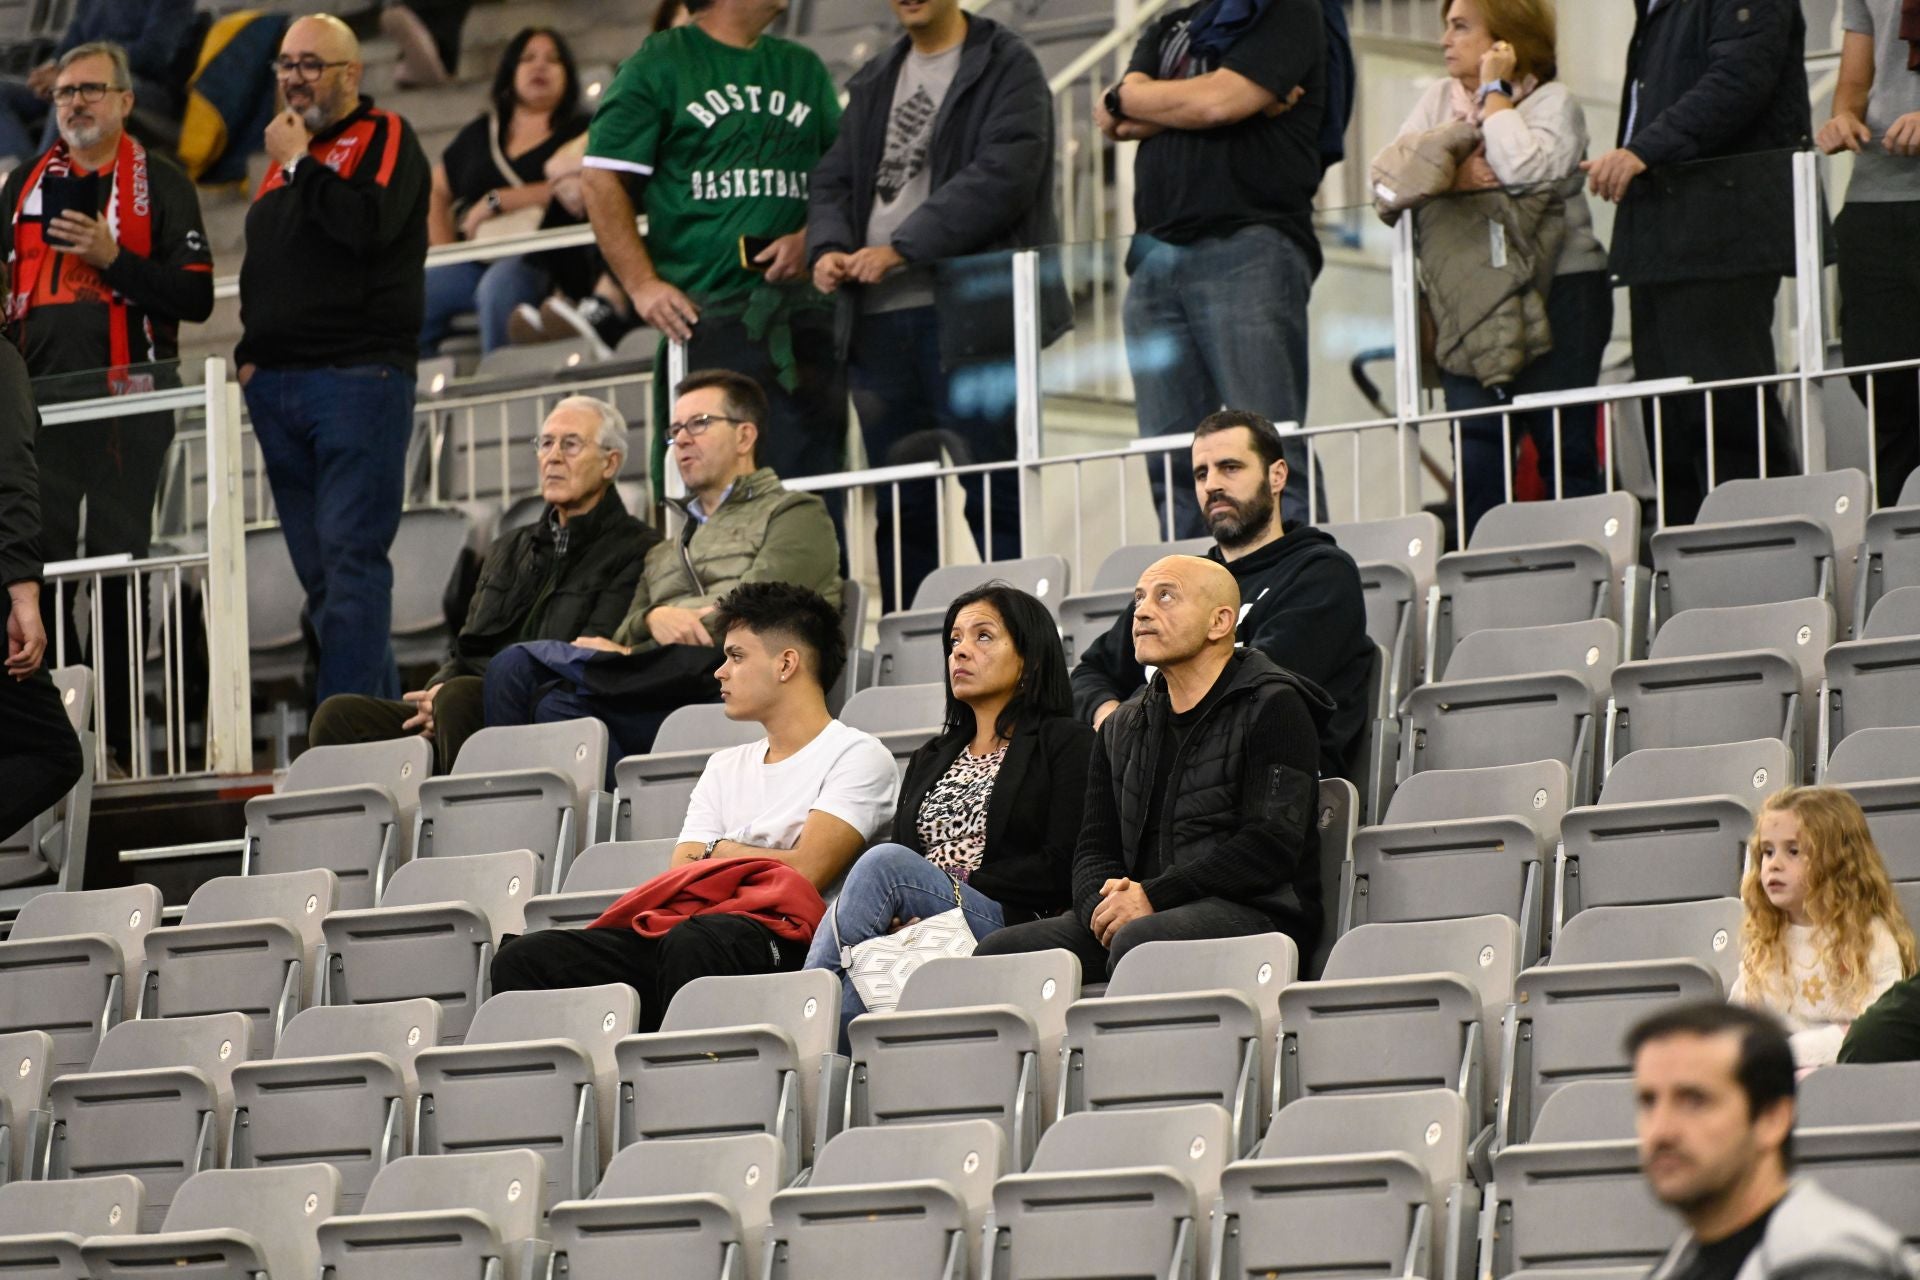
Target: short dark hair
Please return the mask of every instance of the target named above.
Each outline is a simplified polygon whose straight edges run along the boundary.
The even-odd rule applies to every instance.
[[[727,415],[738,420],[753,423],[762,435],[768,430],[769,403],[766,393],[756,380],[744,374],[726,369],[710,368],[689,372],[674,389],[675,399],[699,390],[718,387],[723,393],[723,405]],[[757,440],[754,451],[756,462],[758,457]]]
[[[1782,1100],[1791,1101],[1796,1096],[1795,1063],[1788,1035],[1781,1023],[1771,1013],[1740,1005],[1711,1000],[1678,1003],[1641,1019],[1629,1032],[1626,1045],[1630,1059],[1648,1043],[1683,1035],[1704,1037],[1725,1034],[1739,1037],[1739,1055],[1734,1074],[1747,1099],[1749,1116],[1753,1118]],[[1791,1162],[1791,1135],[1782,1149],[1782,1159]]]
[[[1253,447],[1264,469],[1270,469],[1273,464],[1284,459],[1281,435],[1272,422],[1259,414],[1244,410],[1224,409],[1208,415],[1194,429],[1195,439],[1237,428],[1245,428],[1249,433]]]
[[[1037,598],[1002,581],[993,581],[959,595],[949,604],[941,633],[944,653],[952,652],[951,634],[960,610],[974,604],[987,604],[998,613],[1022,665],[1022,673],[1011,699],[996,718],[995,731],[1000,738],[1009,739],[1017,727],[1046,717],[1071,715],[1071,686],[1056,619]],[[972,709],[954,695],[950,670],[942,670],[946,689],[946,733],[977,731]]]
[[[520,30],[507,45],[498,64],[488,97],[498,118],[498,126],[503,132],[501,142],[505,144],[504,134],[516,106],[515,79],[518,65],[528,45],[536,37],[545,36],[553,43],[565,74],[565,86],[551,116],[555,127],[579,115],[580,84],[576,62],[567,42],[559,32],[547,26],[530,26]]]
[[[743,583],[718,602],[711,630],[723,639],[736,627],[743,627],[761,638],[776,637],[791,641],[813,660],[813,673],[824,693],[836,683],[846,663],[847,647],[839,610],[812,589],[784,582]]]

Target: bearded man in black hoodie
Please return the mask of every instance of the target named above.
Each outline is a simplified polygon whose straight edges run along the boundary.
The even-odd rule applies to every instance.
[[[1192,454],[1195,493],[1216,545],[1205,557],[1226,567],[1237,583],[1241,602],[1236,635],[1240,645],[1264,653],[1274,664],[1318,686],[1334,705],[1319,726],[1321,776],[1353,776],[1355,750],[1367,715],[1367,684],[1373,646],[1367,635],[1362,583],[1354,560],[1322,530],[1299,524],[1283,527],[1279,512],[1288,473],[1279,433],[1267,419],[1248,411],[1226,410],[1209,415],[1196,428]],[[1132,613],[1125,612],[1088,648],[1071,676],[1075,713],[1098,728],[1120,704],[1134,697],[1146,684],[1146,670],[1135,654]]]

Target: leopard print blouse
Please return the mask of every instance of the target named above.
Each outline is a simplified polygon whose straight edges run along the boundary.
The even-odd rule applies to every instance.
[[[987,756],[975,756],[964,748],[949,768],[930,789],[919,810],[917,826],[928,860],[963,883],[980,864],[985,846],[988,806],[995,780],[1007,753],[1005,746]]]

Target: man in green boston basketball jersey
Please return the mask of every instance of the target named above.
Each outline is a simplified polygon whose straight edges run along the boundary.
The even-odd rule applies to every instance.
[[[599,246],[642,318],[670,337],[687,342],[689,366],[731,368],[754,378],[768,392],[771,414],[761,441],[761,461],[784,477],[820,474],[844,468],[847,401],[843,369],[835,359],[832,304],[813,289],[804,257],[809,174],[833,141],[840,115],[836,87],[820,58],[799,45],[763,33],[786,6],[786,0],[687,0],[691,23],[653,35],[626,61],[593,118],[586,161],[586,199]],[[636,229],[631,184],[637,184],[649,227],[644,242]]]

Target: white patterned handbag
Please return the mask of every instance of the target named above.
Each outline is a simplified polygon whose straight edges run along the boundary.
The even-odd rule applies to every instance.
[[[842,964],[865,1008],[872,1013],[895,1009],[908,976],[928,960],[943,956],[965,957],[974,953],[976,941],[963,911],[957,907],[906,926],[893,933],[867,939],[849,948],[841,948]],[[837,913],[834,926],[838,940]]]

